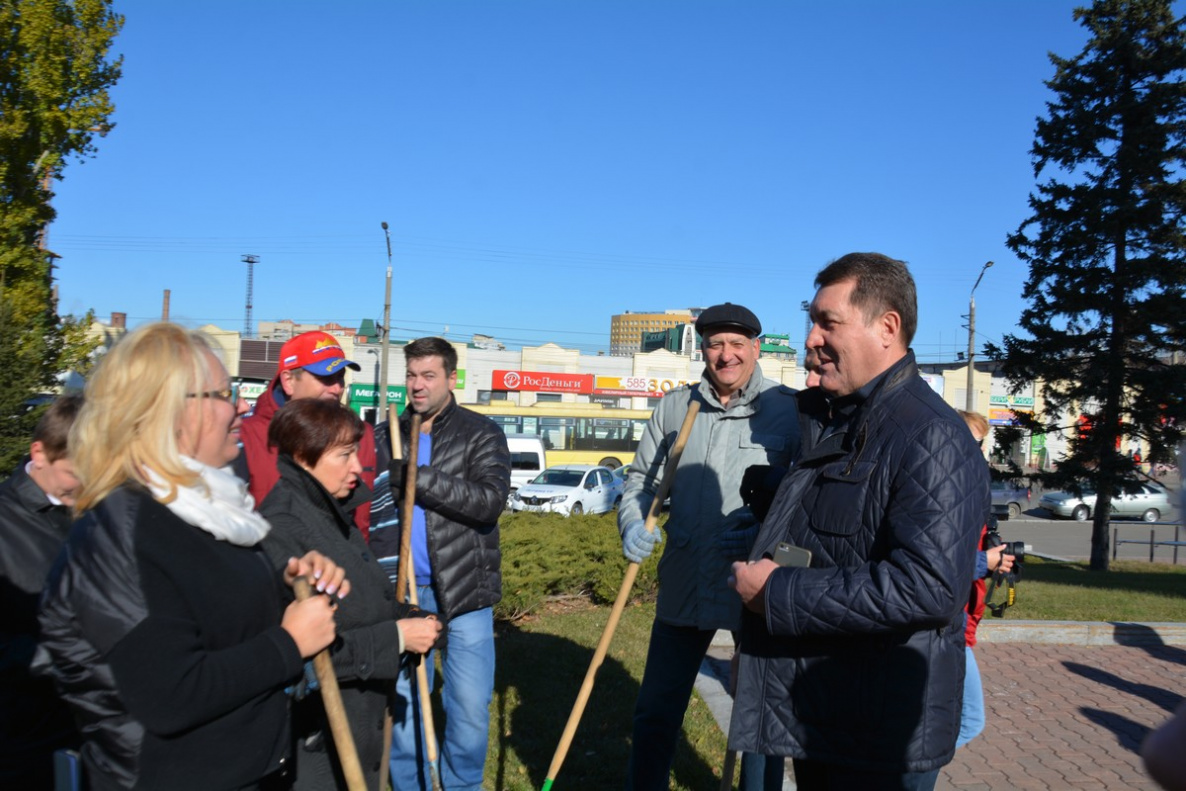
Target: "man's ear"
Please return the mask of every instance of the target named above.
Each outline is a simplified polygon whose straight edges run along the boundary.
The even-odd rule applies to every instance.
[[[294,376],[295,372],[291,370],[280,371],[279,379],[282,389],[286,397],[291,397],[294,389]]]
[[[46,467],[51,463],[45,450],[44,444],[40,441],[33,441],[30,446],[30,455],[36,469],[40,469]]]
[[[900,313],[891,310],[884,313],[879,320],[879,328],[882,341],[885,347],[893,346],[898,343],[901,333],[902,323]]]

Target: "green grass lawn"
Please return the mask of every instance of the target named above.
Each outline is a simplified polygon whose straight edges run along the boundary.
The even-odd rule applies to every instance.
[[[1016,589],[1016,603],[1006,611],[1006,620],[1022,620],[1186,622],[1186,567],[1140,561],[1112,561],[1108,572],[1090,572],[1085,563],[1062,563],[1032,558],[1024,561],[1024,570]],[[1000,591],[993,600],[1002,600]]]
[[[499,626],[496,638],[497,668],[485,786],[496,791],[540,790],[609,613],[609,607],[572,606],[561,610],[551,609],[538,617]],[[554,780],[554,790],[621,788],[625,782],[633,708],[641,678],[654,610],[653,604],[643,603],[626,607],[561,771]],[[694,695],[686,717],[672,775],[672,790],[717,788],[725,753],[725,739],[704,702]]]

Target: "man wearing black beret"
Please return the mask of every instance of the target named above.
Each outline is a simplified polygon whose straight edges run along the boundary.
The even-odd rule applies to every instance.
[[[699,384],[670,391],[655,410],[642,438],[628,476],[618,520],[626,558],[641,563],[663,539],[658,530],[647,532],[644,519],[663,474],[667,456],[693,399],[701,404],[671,488],[671,511],[664,529],[668,542],[660,562],[657,610],[635,714],[626,789],[637,791],[668,789],[671,763],[698,669],[716,631],[740,629],[742,607],[727,584],[731,562],[746,558],[759,529],[756,515],[743,503],[741,489],[746,470],[753,466],[786,468],[798,449],[798,415],[792,390],[764,377],[758,367],[761,323],[750,310],[740,305],[726,303],[706,308],[695,323],[706,365]],[[783,788],[782,760],[753,755],[742,759],[742,791]]]

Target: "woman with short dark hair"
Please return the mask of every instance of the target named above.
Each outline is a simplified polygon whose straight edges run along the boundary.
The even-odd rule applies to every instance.
[[[330,651],[361,765],[369,788],[376,788],[384,755],[383,725],[404,650],[424,654],[435,642],[442,626],[435,617],[396,603],[393,586],[349,516],[354,507],[369,507],[370,491],[360,479],[359,446],[364,424],[351,410],[332,400],[301,399],[289,402],[277,412],[269,427],[268,441],[278,452],[279,480],[259,510],[274,527],[263,545],[277,565],[294,552],[319,551],[343,567],[352,582],[352,594],[337,610],[338,638]],[[294,733],[296,740],[295,788],[314,790],[346,788],[342,771],[332,747],[321,702],[307,697],[294,706]]]

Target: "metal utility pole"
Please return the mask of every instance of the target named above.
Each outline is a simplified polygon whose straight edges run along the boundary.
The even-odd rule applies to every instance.
[[[983,266],[970,293],[969,311],[967,365],[968,363],[966,402],[966,411],[970,412],[975,411],[974,368],[975,333],[975,308],[974,293],[987,269],[993,265],[993,261],[988,261]]]
[[[243,337],[249,339],[255,337],[252,329],[253,323],[253,270],[254,266],[260,260],[258,255],[246,254],[241,256],[241,261],[247,264],[247,278],[246,297],[245,320],[244,324]]]
[[[392,269],[392,256],[388,223],[384,220],[381,224],[386,240],[388,263],[386,271],[385,298],[381,342],[381,349],[377,421],[385,420],[387,415],[388,356],[390,340],[390,320]],[[391,427],[392,431],[399,430],[395,427]]]

